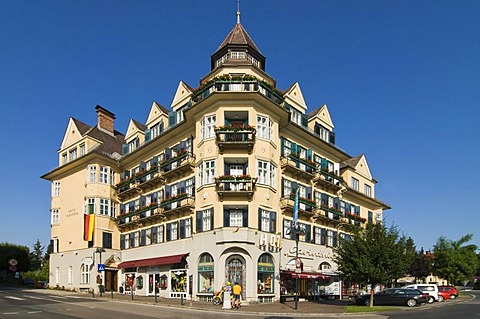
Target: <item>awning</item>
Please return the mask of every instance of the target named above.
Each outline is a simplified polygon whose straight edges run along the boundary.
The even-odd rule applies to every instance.
[[[320,273],[310,272],[305,272],[297,273],[294,271],[283,271],[284,273],[289,274],[294,278],[316,279],[328,279],[328,276],[324,275]]]
[[[157,265],[161,265],[176,264],[181,262],[182,260],[187,254],[178,254],[180,255],[175,255],[160,257],[144,259],[136,260],[121,262],[118,266],[118,268],[129,268],[147,266]]]

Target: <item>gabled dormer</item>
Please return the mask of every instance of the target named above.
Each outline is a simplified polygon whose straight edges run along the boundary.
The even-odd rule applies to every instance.
[[[316,109],[308,114],[308,127],[316,134],[325,141],[335,144],[335,133],[333,132],[334,126],[333,122],[330,116],[328,108],[326,104]]]
[[[191,98],[193,89],[184,82],[180,81],[177,87],[177,89],[172,102],[171,105],[172,111],[176,112],[181,108],[188,104]]]
[[[296,82],[288,88],[285,92],[283,96],[286,103],[302,113],[305,114],[306,111],[308,107],[304,99],[300,86],[298,82]]]

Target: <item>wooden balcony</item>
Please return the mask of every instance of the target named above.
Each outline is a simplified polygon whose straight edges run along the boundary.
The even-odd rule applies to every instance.
[[[301,198],[299,198],[299,204],[298,208],[299,214],[303,214],[307,216],[312,216],[315,208],[316,208],[316,204],[312,201],[307,199]],[[284,197],[280,199],[280,208],[286,212],[289,212],[293,214],[294,205],[295,199],[295,195],[287,197]]]
[[[222,155],[225,149],[246,150],[250,154],[252,152],[255,140],[256,129],[252,127],[247,127],[238,129],[233,126],[231,127],[227,127],[219,128],[215,129],[216,139],[217,144],[220,152]]]
[[[165,183],[165,179],[164,177],[157,166],[155,166],[148,171],[144,173],[137,177],[136,176],[137,183],[136,187],[140,189],[142,191],[146,191],[151,190],[157,188]]]
[[[216,190],[221,202],[226,197],[244,197],[251,201],[255,190],[255,185],[258,178],[246,177],[220,176],[222,177],[215,178],[215,182]]]
[[[175,197],[162,201],[160,205],[161,210],[161,214],[167,217],[172,214],[176,213],[180,214],[185,213],[189,213],[194,212],[195,208],[195,198],[186,194],[180,194]]]
[[[321,189],[335,193],[341,190],[343,186],[343,180],[341,177],[334,174],[333,173],[318,169],[315,173],[313,181]]]
[[[161,164],[160,168],[162,173],[162,176],[166,181],[171,182],[175,180],[183,177],[189,175],[194,172],[195,168],[195,156],[187,153],[182,154],[177,156]]]
[[[284,172],[288,172],[297,179],[304,179],[308,181],[312,180],[314,176],[314,167],[309,164],[303,163],[297,160],[293,157],[280,157],[280,165]]]

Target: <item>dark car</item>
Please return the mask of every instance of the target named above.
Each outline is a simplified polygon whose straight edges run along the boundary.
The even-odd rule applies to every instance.
[[[409,307],[414,307],[414,306],[426,303],[427,301],[428,294],[422,292],[416,289],[400,288],[390,288],[379,292],[374,295],[374,305],[405,305]],[[357,297],[356,303],[362,305],[370,305],[370,295],[368,294]]]
[[[438,294],[443,296],[445,300],[449,299],[453,299],[452,300],[458,297],[458,291],[455,287],[451,286],[438,286],[438,290],[439,290]]]

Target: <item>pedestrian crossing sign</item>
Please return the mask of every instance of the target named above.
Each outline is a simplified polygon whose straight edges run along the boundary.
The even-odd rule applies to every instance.
[[[98,264],[98,272],[104,272],[105,270],[105,264]]]

